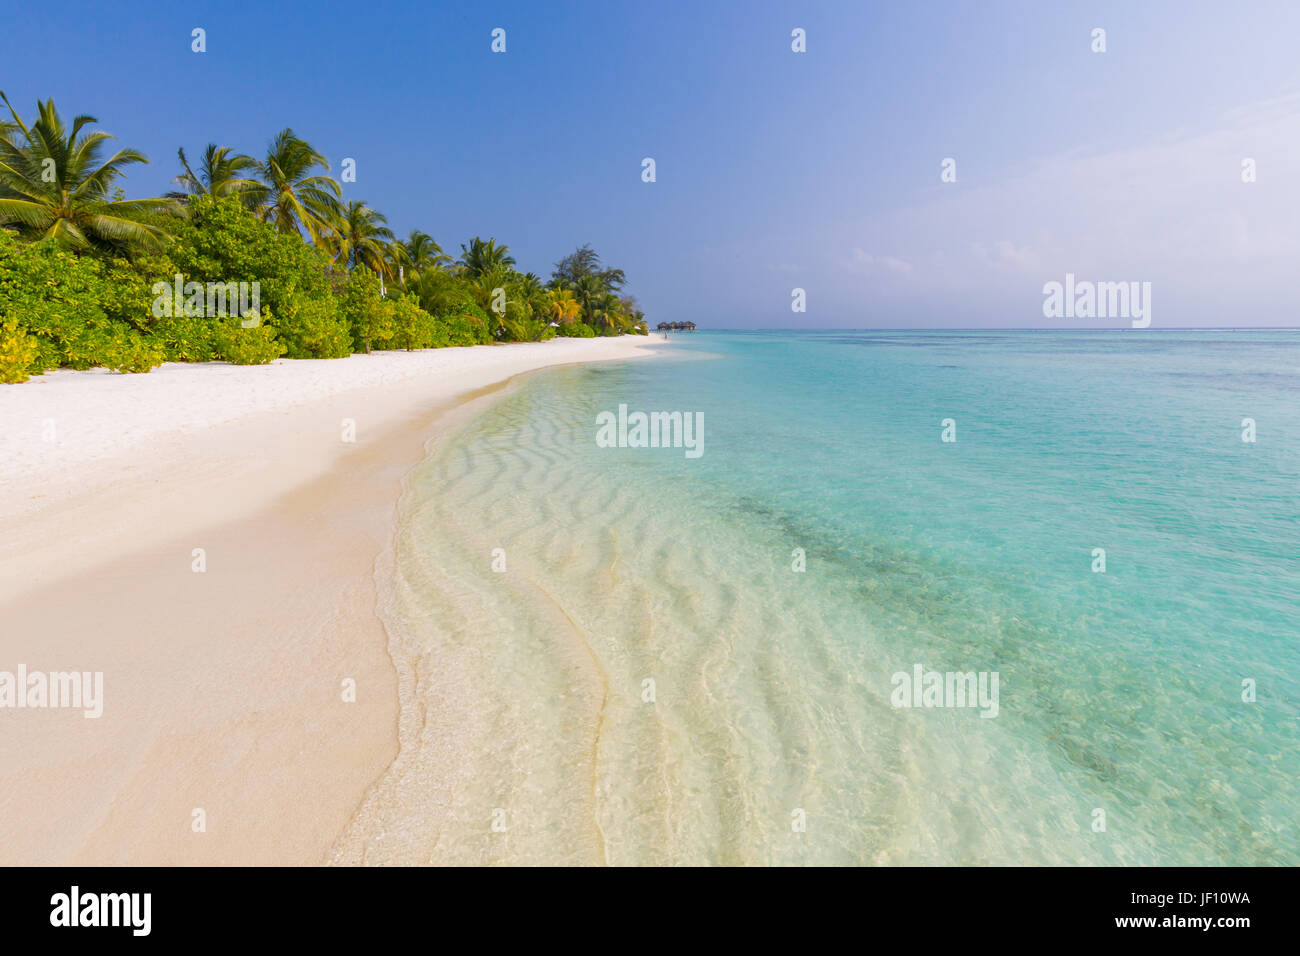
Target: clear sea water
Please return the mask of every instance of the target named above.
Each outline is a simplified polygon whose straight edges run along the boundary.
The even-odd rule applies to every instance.
[[[660,358],[538,372],[438,446],[412,479],[403,506],[388,615],[403,673],[403,755],[376,788],[351,840],[370,862],[692,864],[1300,864],[1300,800],[1300,332],[943,332],[699,333],[677,337]],[[596,414],[624,403],[630,410],[703,412],[705,451],[597,447]],[[1000,674],[999,715],[981,719],[978,709],[893,707],[891,675],[925,669]],[[941,442],[942,420],[955,420],[956,442]],[[1256,421],[1257,441],[1242,441],[1243,418]],[[1105,548],[1106,572],[1094,573],[1094,548]],[[806,554],[806,571],[792,570],[795,548]]]

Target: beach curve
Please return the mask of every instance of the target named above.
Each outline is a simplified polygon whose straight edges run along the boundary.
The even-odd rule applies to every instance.
[[[397,755],[397,676],[377,612],[375,576],[391,538],[402,477],[421,461],[429,441],[471,397],[523,373],[554,365],[625,359],[649,354],[644,336],[365,355],[255,367],[168,365],[147,376],[59,371],[0,391],[0,475],[7,489],[0,504],[0,620],[0,655],[13,664],[104,673],[104,711],[98,719],[53,710],[27,713],[23,735],[5,735],[0,785],[0,861],[54,864],[308,864],[323,862],[370,787]],[[21,825],[38,808],[59,827],[34,831]]]

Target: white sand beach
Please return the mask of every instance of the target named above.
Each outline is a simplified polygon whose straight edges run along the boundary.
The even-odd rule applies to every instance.
[[[513,376],[551,365],[649,356],[655,339],[626,337],[359,355],[340,360],[278,361],[268,366],[166,365],[146,375],[56,371],[0,392],[0,671],[103,672],[102,716],[89,718],[76,708],[0,708],[0,864],[320,864],[397,750],[398,694],[384,628],[375,614],[375,566],[390,544],[402,479],[466,402],[499,389]]]

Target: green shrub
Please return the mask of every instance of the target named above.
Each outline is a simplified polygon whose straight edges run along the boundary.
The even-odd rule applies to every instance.
[[[0,383],[15,383],[27,381],[34,368],[37,374],[44,370],[36,367],[36,361],[40,353],[36,340],[20,329],[16,318],[7,318],[0,327]]]
[[[476,305],[472,304],[456,312],[456,316],[468,324],[469,332],[469,339],[462,344],[486,344],[495,341],[492,333],[493,325],[492,320],[484,310]]]
[[[115,332],[99,351],[100,359],[97,363],[122,373],[147,373],[165,361],[165,354],[163,349],[134,332],[121,328]]]
[[[243,328],[240,318],[230,317],[213,321],[211,325],[214,358],[223,359],[235,365],[253,365],[266,364],[283,355],[286,348],[276,337],[275,329],[265,321],[270,318],[268,309],[264,308],[261,314],[264,323],[252,328]]]
[[[168,361],[185,362],[206,362],[217,358],[214,336],[214,321],[205,318],[180,316],[159,319],[153,328],[152,337],[156,344],[163,349]]]
[[[339,301],[339,311],[342,319],[349,327],[352,337],[354,351],[369,352],[372,347],[383,349],[397,331],[393,323],[393,308],[380,297],[378,277],[366,269],[353,269],[335,288]]]
[[[390,340],[391,347],[410,350],[443,347],[449,343],[449,337],[445,326],[419,306],[418,299],[412,295],[402,295],[388,303],[394,332]]]
[[[352,335],[345,322],[340,319],[333,294],[325,298],[291,298],[272,313],[274,317],[265,324],[274,328],[285,347],[287,357],[296,359],[317,358],[340,358],[352,354]]]
[[[331,287],[332,266],[326,255],[294,234],[282,234],[244,208],[237,199],[201,197],[188,205],[188,217],[175,229],[175,238],[167,257],[187,282],[258,281],[261,303],[275,318],[264,323],[274,328],[290,358],[332,358],[352,354],[353,338],[347,319],[340,314],[339,301]],[[150,281],[171,281],[172,275],[157,274]]]
[[[155,297],[152,290],[154,272],[160,268],[175,272],[168,259],[158,257],[132,263],[122,259],[100,260],[99,271],[107,288],[112,291],[101,299],[100,305],[110,322],[120,323],[146,335],[152,334],[159,320],[153,313],[152,307]]]
[[[579,322],[562,324],[557,331],[559,336],[565,337],[584,338],[592,338],[597,336],[595,329],[585,323]]]
[[[437,321],[444,331],[447,346],[468,346],[481,343],[489,340],[486,331],[486,319],[480,320],[470,312],[466,311],[439,317]]]
[[[127,275],[128,266],[121,262],[104,263],[90,256],[78,256],[63,250],[55,240],[44,240],[20,246],[8,233],[0,230],[0,323],[11,329],[9,335],[33,340],[37,355],[27,363],[30,374],[61,366],[79,369],[102,366],[128,371],[147,370],[164,360],[163,352],[144,341],[140,332],[151,324],[150,299],[145,283]]]

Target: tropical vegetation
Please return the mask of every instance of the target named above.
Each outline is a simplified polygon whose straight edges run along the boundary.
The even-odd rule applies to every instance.
[[[93,116],[78,115],[67,124],[52,100],[38,101],[35,119],[26,122],[0,91],[8,116],[0,115],[0,382],[20,382],[50,369],[104,367],[126,372],[147,371],[166,361],[268,362],[276,358],[332,358],[383,349],[416,349],[647,332],[646,321],[635,300],[623,292],[627,277],[585,245],[557,261],[548,279],[520,270],[507,244],[473,236],[453,255],[420,228],[396,239],[385,215],[358,199],[346,198],[325,157],[290,128],[275,133],[261,158],[212,142],[192,159],[181,147],[173,190],[160,197],[127,200],[121,182],[130,167],[149,162],[137,149],[116,148]],[[253,307],[233,297],[213,314],[213,290],[251,282],[261,291]]]

